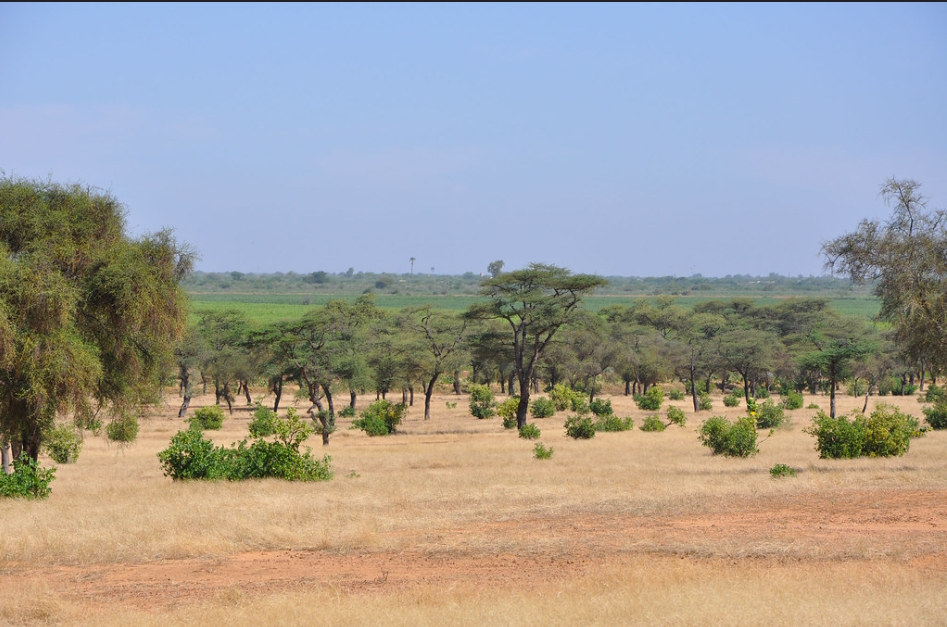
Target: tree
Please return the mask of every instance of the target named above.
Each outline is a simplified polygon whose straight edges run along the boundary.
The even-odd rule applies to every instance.
[[[819,371],[827,378],[830,390],[830,417],[836,418],[836,390],[838,383],[849,375],[849,371],[856,360],[862,359],[875,352],[877,347],[868,334],[868,330],[858,320],[842,318],[833,312],[827,310],[822,318],[811,328],[806,336],[806,344],[809,349],[800,356],[800,365],[805,369]]]
[[[112,196],[87,187],[21,179],[0,179],[0,428],[4,437],[36,461],[44,436],[56,416],[71,410],[80,422],[102,408],[117,418],[133,411],[143,401],[157,399],[161,377],[173,368],[173,348],[186,326],[186,297],[179,283],[192,267],[194,256],[187,246],[178,244],[168,230],[134,239],[125,234],[124,207]]]
[[[459,369],[463,365],[466,355],[463,349],[468,321],[455,315],[435,310],[431,305],[406,309],[401,312],[398,326],[406,331],[410,338],[407,353],[407,360],[412,362],[412,368],[421,378],[425,394],[424,419],[429,420],[432,395],[437,381],[442,374]]]
[[[479,293],[488,300],[471,306],[467,314],[473,318],[502,320],[506,322],[513,336],[506,341],[512,348],[514,370],[519,386],[520,398],[517,410],[517,427],[522,428],[526,423],[531,381],[539,361],[558,330],[573,319],[583,297],[607,283],[605,279],[592,275],[580,274],[574,275],[567,269],[551,265],[532,263],[525,269],[500,274],[483,282]]]
[[[496,260],[488,264],[487,269],[492,278],[496,278],[498,276],[502,273],[502,269],[505,265],[503,260]]]
[[[919,191],[921,184],[914,181],[889,178],[881,188],[880,195],[885,203],[894,207],[892,216],[885,225],[873,220],[863,220],[855,231],[823,244],[822,251],[826,259],[825,268],[850,277],[854,282],[876,281],[875,294],[881,299],[882,307],[878,317],[894,325],[896,342],[914,359],[947,354],[947,254],[947,213],[941,210],[927,211],[927,200]]]

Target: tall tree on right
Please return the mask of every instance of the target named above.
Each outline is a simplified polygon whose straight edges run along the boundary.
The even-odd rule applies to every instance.
[[[876,281],[875,292],[882,302],[879,318],[891,323],[895,331],[896,341],[905,353],[918,359],[947,355],[947,229],[947,211],[927,209],[927,200],[919,191],[921,184],[912,180],[889,178],[881,188],[880,196],[894,210],[891,217],[884,225],[874,220],[863,220],[855,231],[823,244],[822,251],[826,258],[826,269],[848,276],[855,282]]]

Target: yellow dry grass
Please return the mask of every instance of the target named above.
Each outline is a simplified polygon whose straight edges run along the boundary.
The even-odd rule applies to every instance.
[[[173,483],[162,475],[155,455],[183,425],[170,404],[143,423],[138,443],[125,449],[88,436],[78,464],[59,467],[51,498],[43,502],[7,501],[0,509],[0,572],[14,587],[0,582],[0,621],[28,624],[434,624],[768,624],[942,624],[947,608],[944,536],[916,530],[941,516],[886,518],[886,503],[928,494],[947,494],[947,433],[935,432],[914,441],[903,459],[819,460],[811,437],[802,433],[814,410],[789,411],[793,424],[760,444],[761,454],[747,460],[712,457],[699,443],[695,427],[710,414],[738,416],[743,409],[725,409],[717,396],[713,412],[688,413],[688,426],[659,433],[601,433],[588,442],[564,438],[563,414],[536,422],[555,454],[551,460],[534,460],[531,443],[503,430],[499,420],[477,421],[468,415],[464,397],[436,396],[433,419],[425,422],[417,405],[395,437],[370,438],[341,422],[328,450],[337,477],[329,483],[299,484],[267,480],[241,483]],[[139,604],[133,597],[119,604],[78,596],[69,584],[46,584],[44,577],[65,568],[81,583],[84,569],[188,559],[220,560],[249,552],[296,551],[339,556],[416,555],[434,560],[514,557],[525,560],[581,558],[584,565],[556,573],[524,569],[524,583],[450,576],[448,584],[408,578],[393,587],[353,588],[327,576],[287,590],[217,587],[202,597]],[[212,438],[227,444],[245,437],[249,412],[241,410]],[[627,397],[611,397],[617,414],[634,416],[638,426],[645,415]],[[777,462],[797,468],[796,478],[773,480],[768,471]],[[886,399],[920,417],[920,406],[914,398]],[[861,406],[861,399],[839,397],[840,411]],[[806,396],[805,402],[827,406],[828,398]],[[825,514],[814,518],[804,510],[810,506]],[[847,514],[833,518],[833,503]]]

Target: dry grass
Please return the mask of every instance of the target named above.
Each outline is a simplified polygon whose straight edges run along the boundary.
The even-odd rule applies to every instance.
[[[531,443],[503,430],[499,420],[477,421],[468,415],[463,397],[455,410],[446,408],[447,396],[435,398],[433,420],[424,422],[420,406],[412,410],[399,435],[372,439],[341,424],[328,449],[337,477],[329,483],[297,484],[274,481],[235,483],[173,483],[162,475],[155,455],[184,424],[170,405],[142,425],[139,442],[125,450],[90,436],[77,464],[59,467],[52,496],[45,502],[6,501],[0,509],[0,568],[13,577],[63,566],[82,568],[185,558],[223,558],[253,551],[301,550],[346,555],[411,553],[435,558],[513,555],[532,559],[581,555],[597,564],[593,572],[571,569],[562,578],[534,577],[527,587],[453,579],[449,589],[419,580],[370,592],[334,587],[330,580],[283,595],[217,588],[211,597],[142,611],[133,601],[107,611],[37,582],[0,589],[0,620],[29,623],[160,623],[400,624],[453,623],[502,624],[936,624],[945,611],[943,559],[933,570],[918,569],[912,560],[947,553],[942,536],[915,533],[922,521],[885,519],[885,501],[947,491],[947,434],[939,432],[914,441],[905,458],[844,461],[818,460],[811,437],[800,432],[815,411],[790,411],[794,424],[762,443],[760,455],[747,460],[714,458],[699,443],[694,429],[709,415],[742,415],[715,399],[715,410],[662,433],[601,433],[588,442],[564,438],[563,414],[536,422],[555,454],[551,460],[534,460]],[[213,439],[226,444],[245,437],[250,414],[241,410]],[[646,415],[621,396],[611,399],[618,415],[633,415],[638,426]],[[799,470],[796,479],[773,480],[767,471],[778,462]],[[919,404],[911,397],[887,400],[920,417]],[[810,505],[825,514],[825,528],[811,529]],[[841,397],[840,409],[860,408],[861,400]],[[832,517],[835,505],[846,515]]]

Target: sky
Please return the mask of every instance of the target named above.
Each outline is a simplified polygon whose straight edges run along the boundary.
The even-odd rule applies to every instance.
[[[823,275],[822,242],[854,230],[863,218],[884,220],[891,213],[877,194],[888,177],[917,180],[933,209],[947,207],[947,4],[793,5],[258,5],[0,4],[0,8],[0,170],[4,176],[81,183],[108,191],[126,205],[129,232],[136,236],[168,227],[199,252],[198,270],[257,272],[409,272],[412,256],[416,271],[455,274],[486,271],[487,263],[501,258],[508,270],[541,261],[578,272],[626,276]]]

